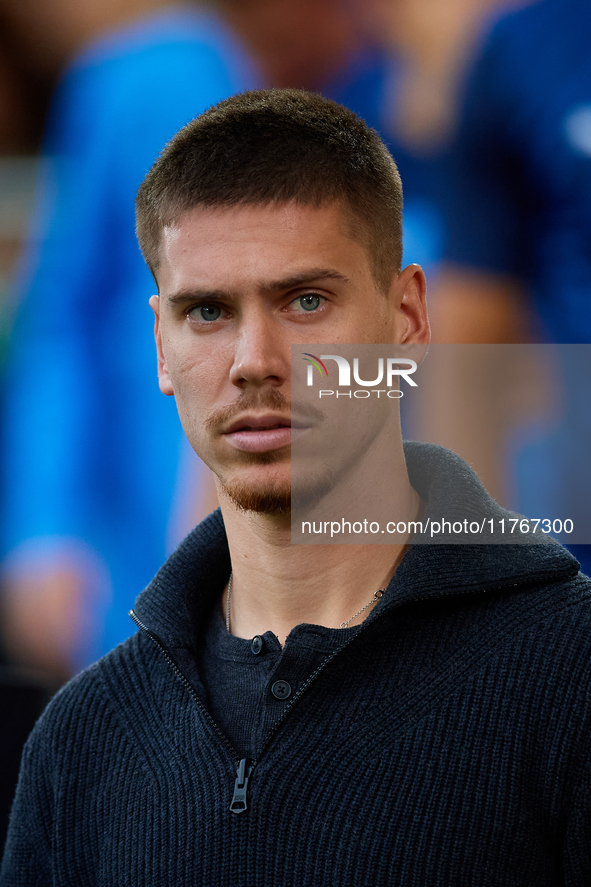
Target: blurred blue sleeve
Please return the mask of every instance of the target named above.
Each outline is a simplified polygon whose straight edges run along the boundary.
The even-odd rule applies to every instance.
[[[500,21],[492,30],[467,79],[457,130],[446,160],[445,181],[441,192],[445,229],[444,259],[487,272],[521,275],[526,260],[522,235],[529,208],[524,186],[523,157],[512,146],[512,133],[519,96],[514,84],[521,73],[513,55],[507,27],[509,18]]]
[[[117,503],[106,495],[107,488],[124,498],[126,484],[142,497],[142,469],[158,473],[152,458],[159,445],[134,446],[151,417],[154,425],[163,409],[171,416],[175,409],[157,392],[151,316],[145,302],[155,287],[140,255],[134,236],[134,197],[139,184],[163,146],[181,126],[220,99],[252,85],[255,78],[240,50],[216,21],[176,11],[109,38],[88,50],[69,68],[56,93],[47,130],[40,196],[33,233],[21,275],[21,298],[4,383],[4,551],[32,537],[78,537],[97,522],[96,510],[115,510]],[[173,468],[162,471],[162,502],[170,492]]]

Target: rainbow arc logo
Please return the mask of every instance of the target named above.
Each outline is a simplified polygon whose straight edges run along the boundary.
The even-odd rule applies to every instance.
[[[304,353],[303,360],[318,370],[321,376],[328,376],[328,371],[325,365],[320,358],[308,353]],[[311,368],[310,370],[307,372],[311,372]]]

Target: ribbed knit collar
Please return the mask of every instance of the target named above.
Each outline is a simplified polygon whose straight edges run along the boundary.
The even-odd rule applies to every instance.
[[[579,568],[577,560],[557,542],[539,534],[512,534],[515,544],[412,544],[398,567],[381,605],[375,608],[369,619],[376,618],[387,609],[409,601],[505,588],[510,589],[556,582],[576,576]],[[137,599],[135,611],[142,622],[171,648],[192,646],[196,628],[221,592],[229,576],[231,564],[222,516],[218,509],[192,531],[166,562],[153,580]],[[404,448],[411,483],[427,504],[424,520],[462,520],[476,516],[496,520],[514,517],[490,497],[471,468],[457,455],[446,449],[430,444],[406,442]]]

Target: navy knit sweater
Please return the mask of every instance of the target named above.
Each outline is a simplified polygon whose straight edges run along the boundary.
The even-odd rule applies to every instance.
[[[26,746],[0,882],[1,886],[134,887],[193,885],[236,887],[292,885],[399,885],[403,887],[493,887],[591,884],[591,582],[579,574],[574,559],[556,543],[507,546],[412,546],[397,570],[385,600],[308,681],[296,689],[256,753],[256,761],[242,764],[201,704],[194,686],[182,676],[183,663],[193,659],[202,619],[228,578],[230,563],[221,517],[216,512],[190,535],[137,600],[137,618],[147,627],[60,690],[43,715]],[[437,448],[415,445],[406,449],[410,475],[422,478],[420,492],[434,516],[449,499],[451,478],[458,497],[475,497],[495,518],[502,514],[459,458]],[[237,768],[250,777],[246,796],[240,785],[234,796]],[[240,813],[230,812],[232,797],[248,807]]]

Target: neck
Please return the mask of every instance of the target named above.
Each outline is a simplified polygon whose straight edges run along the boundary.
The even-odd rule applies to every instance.
[[[396,544],[326,545],[296,545],[291,542],[290,516],[263,515],[239,510],[220,488],[219,495],[229,544],[233,573],[230,620],[232,634],[248,638],[271,630],[283,644],[291,629],[303,622],[335,628],[350,620],[352,625],[360,624],[371,611],[371,606],[355,620],[350,619],[372,599],[375,591],[388,585],[406,549],[405,539]],[[421,510],[421,499],[411,486],[405,469],[399,474],[395,497],[396,511],[411,520],[415,519]],[[227,591],[221,603],[225,613]]]

